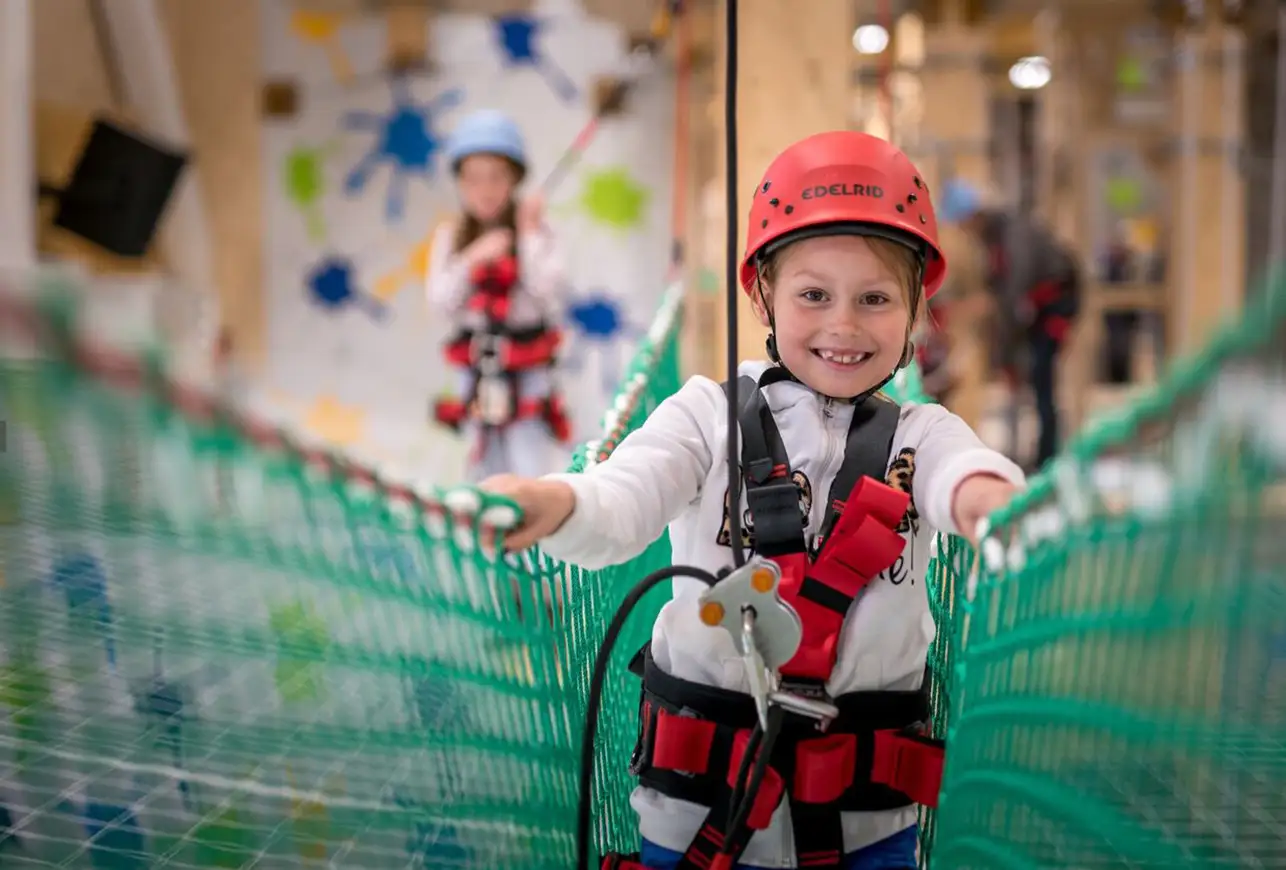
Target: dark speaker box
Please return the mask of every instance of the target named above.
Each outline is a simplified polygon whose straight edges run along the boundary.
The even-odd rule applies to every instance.
[[[99,118],[94,123],[89,137],[69,181],[59,194],[53,224],[123,257],[142,257],[151,244],[159,222],[188,159],[187,155],[167,148],[105,120]]]

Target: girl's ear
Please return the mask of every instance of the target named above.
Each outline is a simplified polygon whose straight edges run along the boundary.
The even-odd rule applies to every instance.
[[[758,283],[757,287],[749,293],[752,308],[762,326],[771,328],[770,308],[771,304],[771,293],[763,287],[763,283]]]

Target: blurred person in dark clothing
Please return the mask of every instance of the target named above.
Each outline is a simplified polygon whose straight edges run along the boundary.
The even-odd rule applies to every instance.
[[[1075,256],[1050,230],[1032,218],[985,206],[978,189],[958,179],[946,182],[935,202],[941,222],[957,224],[984,248],[985,281],[996,299],[992,346],[996,353],[995,366],[1016,373],[1026,370],[1035,401],[1040,427],[1035,467],[1040,467],[1056,454],[1060,439],[1055,377],[1059,351],[1070,333],[1080,305],[1081,277]]]

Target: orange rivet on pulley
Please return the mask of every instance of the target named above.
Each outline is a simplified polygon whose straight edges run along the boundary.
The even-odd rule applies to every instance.
[[[702,606],[700,613],[701,620],[706,624],[710,626],[717,626],[722,622],[724,615],[724,608],[719,602],[708,602]]]
[[[774,582],[774,575],[768,568],[761,568],[754,571],[751,578],[751,585],[754,590],[761,593],[767,593],[773,588]]]

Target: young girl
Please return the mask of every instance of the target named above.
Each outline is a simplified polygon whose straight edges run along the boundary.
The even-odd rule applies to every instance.
[[[516,192],[528,166],[521,133],[511,119],[495,111],[480,111],[464,119],[450,137],[446,150],[463,206],[463,217],[440,226],[432,241],[426,293],[433,311],[446,315],[456,330],[446,349],[447,361],[460,370],[460,398],[435,402],[434,415],[439,422],[476,439],[468,476],[473,481],[504,472],[538,476],[556,468],[556,443],[569,440],[569,424],[551,378],[560,333],[553,325],[559,315],[564,266],[556,239],[542,219],[542,202],[536,195],[517,203]]]
[[[973,536],[978,524],[1025,483],[1020,468],[985,446],[962,421],[938,405],[895,406],[876,394],[912,356],[911,329],[945,274],[928,190],[906,156],[884,140],[854,132],[830,132],[799,141],[777,157],[756,189],[740,279],[768,333],[770,363],[744,362],[738,372],[755,380],[750,401],[762,399],[773,427],[743,415],[739,443],[746,446],[749,427],[779,439],[788,459],[770,477],[794,483],[808,553],[821,549],[829,515],[851,496],[830,491],[850,452],[873,454],[874,474],[911,496],[904,514],[885,531],[903,552],[837,612],[843,618],[824,690],[842,712],[827,733],[837,739],[911,725],[924,715],[921,686],[934,629],[923,578],[933,532]],[[674,563],[716,571],[731,565],[727,507],[725,387],[696,376],[657,409],[605,462],[580,475],[553,475],[536,481],[502,476],[483,485],[516,500],[525,517],[505,545],[517,549],[539,541],[546,553],[586,567],[608,566],[634,557],[669,526]],[[727,856],[712,860],[710,844],[722,839],[730,761],[733,728],[748,728],[745,669],[730,634],[702,623],[696,598],[704,588],[697,580],[676,579],[644,657],[643,729],[632,767],[642,779],[632,798],[643,840],[640,856],[615,867],[730,867]],[[875,783],[870,742],[856,741],[846,763],[809,767],[808,776],[834,774],[839,792],[827,799],[831,815],[810,816],[803,766],[781,754],[789,743],[784,730],[771,755],[781,789],[764,788],[770,802],[737,860],[741,867],[912,868],[916,866],[916,807],[906,794]],[[743,541],[765,549],[768,526],[744,502]],[[685,736],[662,749],[662,730]],[[889,420],[883,440],[869,421]],[[702,731],[704,717],[722,727]],[[747,487],[757,482],[743,464]],[[795,511],[789,497],[777,506]]]

